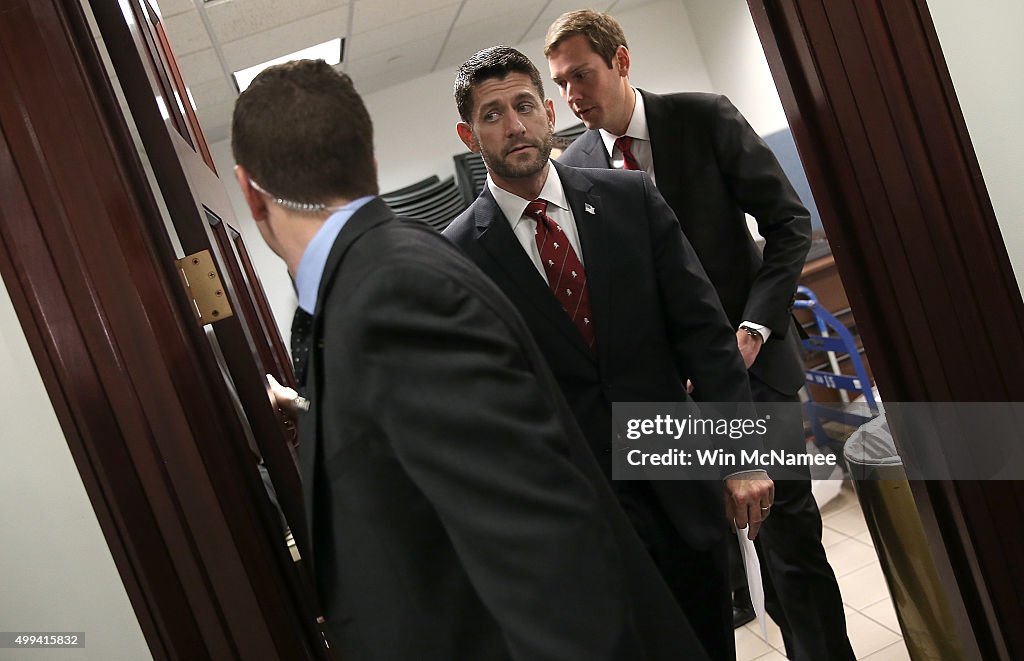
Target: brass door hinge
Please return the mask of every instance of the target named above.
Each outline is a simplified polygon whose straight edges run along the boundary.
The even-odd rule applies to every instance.
[[[203,250],[176,261],[188,294],[193,304],[193,308],[200,326],[233,316],[226,292],[209,250]]]

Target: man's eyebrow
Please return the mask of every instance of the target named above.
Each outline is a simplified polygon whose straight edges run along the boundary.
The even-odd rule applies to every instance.
[[[536,94],[525,90],[515,95],[510,103],[517,104],[525,100],[536,101]],[[503,99],[493,99],[483,103],[479,107],[479,112],[484,113],[489,110],[503,105]]]
[[[581,63],[571,68],[566,73],[565,71],[565,76],[571,76],[581,70],[590,66],[590,63]],[[552,80],[556,82],[562,79],[560,76],[553,76]]]

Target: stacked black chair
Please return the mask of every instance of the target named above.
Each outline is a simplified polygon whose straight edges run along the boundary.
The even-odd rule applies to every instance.
[[[439,231],[443,229],[460,213],[467,207],[453,176],[441,181],[436,175],[432,176],[406,187],[384,194],[380,196],[396,214],[425,222]]]

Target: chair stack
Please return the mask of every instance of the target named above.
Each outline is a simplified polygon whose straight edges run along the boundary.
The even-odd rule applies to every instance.
[[[420,220],[441,231],[460,213],[467,207],[453,176],[441,181],[435,174],[412,185],[384,194],[380,196],[397,215]]]

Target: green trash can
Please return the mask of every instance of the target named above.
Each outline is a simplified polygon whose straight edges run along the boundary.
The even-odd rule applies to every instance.
[[[920,517],[883,411],[881,415],[864,424],[846,441],[843,451],[868,528],[882,568],[910,657],[915,661],[957,661],[965,657],[934,563]]]

